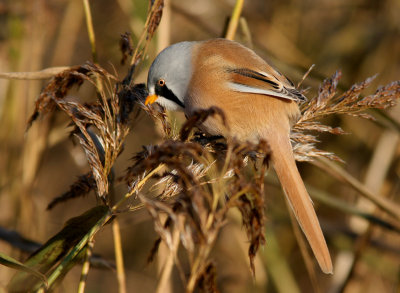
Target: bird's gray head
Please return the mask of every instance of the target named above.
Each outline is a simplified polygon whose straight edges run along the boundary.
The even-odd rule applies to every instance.
[[[184,110],[184,99],[192,74],[192,49],[195,42],[182,42],[170,46],[163,50],[156,58],[153,62],[149,70],[147,84],[149,92],[149,96],[146,100],[146,104],[156,102],[170,110]]]

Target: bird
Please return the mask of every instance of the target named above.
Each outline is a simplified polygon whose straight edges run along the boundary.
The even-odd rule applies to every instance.
[[[155,102],[169,110],[183,111],[186,117],[190,117],[199,110],[217,107],[223,111],[226,125],[219,117],[210,117],[199,127],[208,134],[234,138],[240,141],[258,142],[263,139],[267,141],[271,149],[271,160],[289,204],[311,248],[322,271],[327,274],[333,274],[331,257],[312,202],[296,165],[290,138],[291,128],[300,116],[299,104],[306,100],[305,96],[298,91],[292,82],[252,50],[237,42],[221,38],[202,41],[187,41],[174,44],[161,51],[154,60],[149,69],[147,83],[149,94],[145,101],[146,106]]]

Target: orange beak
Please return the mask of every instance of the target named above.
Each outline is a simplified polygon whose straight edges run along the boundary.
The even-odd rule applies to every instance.
[[[155,94],[151,95],[147,96],[147,97],[145,101],[145,105],[152,104],[158,99],[158,95]]]

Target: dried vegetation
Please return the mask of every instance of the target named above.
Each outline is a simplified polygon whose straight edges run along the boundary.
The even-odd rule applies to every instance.
[[[240,213],[243,226],[248,239],[248,254],[251,272],[255,273],[254,259],[260,247],[265,244],[265,226],[264,179],[268,167],[270,151],[266,140],[256,145],[226,140],[220,137],[208,137],[195,127],[212,115],[219,115],[224,120],[223,110],[215,108],[201,111],[192,117],[176,132],[163,108],[144,106],[143,101],[146,96],[146,90],[143,84],[135,84],[134,74],[161,19],[163,1],[153,1],[142,35],[136,47],[132,46],[129,35],[123,35],[121,41],[122,63],[131,58],[130,71],[122,80],[96,64],[88,62],[80,66],[72,67],[57,74],[46,84],[36,102],[34,112],[28,122],[28,128],[42,116],[66,114],[69,118],[71,128],[70,137],[83,148],[91,172],[81,175],[64,194],[54,198],[48,205],[48,210],[62,204],[67,208],[70,200],[84,196],[94,191],[98,200],[98,206],[81,216],[70,221],[62,231],[51,239],[26,261],[25,265],[47,276],[47,283],[25,272],[17,273],[9,285],[9,291],[20,291],[22,285],[38,291],[53,288],[78,261],[83,261],[88,245],[103,227],[123,214],[132,213],[144,207],[150,214],[159,237],[149,251],[149,262],[155,259],[161,241],[168,245],[170,260],[162,269],[158,290],[162,290],[171,275],[171,267],[175,265],[186,292],[218,292],[217,280],[218,268],[210,254],[223,227],[230,221],[229,212],[237,209]],[[317,149],[318,133],[325,132],[338,135],[346,133],[340,128],[322,124],[321,119],[329,115],[343,114],[373,119],[370,113],[364,113],[370,109],[385,109],[394,105],[400,97],[400,82],[396,81],[380,88],[372,95],[363,95],[363,91],[371,84],[373,77],[352,86],[349,90],[339,93],[337,88],[341,74],[337,71],[332,77],[325,80],[320,87],[317,95],[303,105],[301,118],[294,127],[292,138],[296,158],[301,161],[311,161],[321,157],[342,161],[334,153]],[[145,112],[161,127],[163,138],[160,143],[146,146],[132,157],[131,166],[122,174],[115,174],[113,166],[123,150],[126,137],[136,122],[138,112]],[[84,82],[95,87],[96,97],[93,102],[85,103],[70,99],[69,93],[72,88],[79,88]],[[122,195],[112,193],[114,184],[126,184],[127,192]],[[47,259],[39,257],[48,254],[54,256]],[[61,239],[61,245],[56,243],[54,239]],[[152,192],[143,192],[151,187]],[[400,210],[394,203],[393,209]],[[83,220],[87,225],[80,227]]]

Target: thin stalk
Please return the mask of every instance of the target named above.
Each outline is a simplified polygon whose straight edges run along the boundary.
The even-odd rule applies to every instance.
[[[187,284],[186,291],[188,293],[190,293],[194,291],[198,276],[201,269],[202,260],[205,259],[205,258],[208,254],[205,250],[208,246],[205,249],[203,245],[203,247],[201,247],[199,252],[191,267],[191,271],[189,279]]]
[[[90,266],[90,258],[91,258],[94,245],[93,239],[92,239],[88,241],[86,255],[82,268],[81,276],[78,288],[78,293],[84,293],[85,289],[86,282]]]
[[[141,189],[148,180],[156,173],[161,170],[164,166],[164,164],[160,164],[150,172],[141,180],[138,183],[129,193],[125,194],[126,195],[111,208],[112,213],[116,213],[118,208],[128,199],[134,194]]]
[[[69,66],[62,66],[60,67],[51,67],[43,69],[39,71],[25,72],[0,72],[0,78],[6,79],[29,80],[35,80],[48,79],[70,68]]]
[[[171,27],[171,0],[164,0],[164,5],[162,18],[158,29],[157,36],[157,52],[160,52],[165,48],[170,45]]]
[[[310,73],[314,68],[315,66],[315,64],[312,64],[307,71],[303,76],[301,80],[298,82],[297,87],[298,89],[300,86]]]
[[[117,277],[119,288],[118,292],[121,293],[126,293],[126,280],[124,268],[123,255],[122,244],[121,239],[120,228],[119,224],[118,219],[114,219],[114,220],[112,224],[112,228],[114,239],[114,243],[115,257],[117,273]]]
[[[97,63],[97,55],[96,48],[95,35],[93,25],[91,12],[89,2],[89,0],[83,0],[83,4],[86,18],[86,21],[89,39],[91,47],[92,58],[94,63]]]
[[[262,259],[264,266],[268,272],[268,282],[270,282],[274,285],[276,293],[284,293],[288,292],[293,293],[300,293],[301,291],[294,275],[293,269],[289,264],[282,252],[282,247],[278,242],[276,233],[274,231],[273,227],[269,227],[265,230],[267,242],[266,247],[260,251]]]
[[[376,225],[379,225],[383,228],[389,229],[400,233],[400,222],[397,220],[389,217],[385,217],[372,214],[374,213],[367,212],[351,205],[349,203],[339,199],[333,194],[323,191],[308,184],[305,185],[310,195],[313,200],[330,208],[337,211],[362,218]],[[278,179],[270,176],[266,178],[266,182],[269,184],[279,188],[280,186]]]
[[[150,23],[151,18],[152,18],[154,13],[158,7],[160,3],[161,0],[159,0],[152,4],[151,8],[152,9],[148,12],[147,17],[144,27],[144,28],[140,37],[133,55],[132,56],[130,65],[133,66],[137,60],[137,57],[139,53],[139,50],[145,50],[146,48],[146,46],[143,47],[142,43],[144,41],[148,31],[148,27]],[[144,54],[140,57],[144,58]],[[147,43],[149,40],[148,38]]]
[[[322,292],[320,287],[318,283],[317,276],[314,264],[313,259],[308,250],[308,247],[305,240],[301,230],[300,229],[298,225],[297,221],[292,212],[289,203],[285,196],[285,201],[287,205],[289,212],[290,218],[294,233],[295,236],[298,244],[300,248],[300,251],[302,256],[313,288],[315,293],[320,293]]]
[[[92,17],[89,2],[89,0],[82,0],[83,2],[86,21],[88,33],[89,40],[91,47],[92,59],[94,63],[98,62],[96,46],[95,35],[94,31]],[[96,75],[96,86],[99,93],[103,93],[103,86],[98,77]]]
[[[369,164],[364,181],[365,186],[374,192],[378,192],[381,190],[387,176],[388,171],[396,155],[396,151],[399,141],[399,135],[395,132],[391,130],[386,130],[381,136],[375,147],[374,153]],[[343,276],[343,280],[339,287],[339,292],[343,292],[347,290],[354,281],[357,267],[371,243],[371,239],[374,234],[377,227],[370,222],[357,222],[356,218],[349,223],[361,234],[356,241],[351,265]],[[357,206],[361,207],[369,212],[378,217],[383,213],[374,206],[361,197],[358,201]],[[399,104],[396,108],[392,109],[391,114],[399,114],[400,112]]]
[[[379,195],[377,195],[370,191],[358,180],[352,176],[352,175],[336,164],[324,158],[317,158],[319,159],[311,163],[315,165],[338,179],[347,183],[360,193],[363,196],[371,201],[382,210],[389,214],[398,220],[400,220],[400,207],[395,203]]]
[[[177,227],[174,229],[173,236],[173,246],[168,255],[168,257],[165,262],[158,285],[156,291],[156,293],[172,292],[171,283],[172,285],[171,279],[171,275],[175,257],[179,247],[180,239],[180,233],[178,228]]]
[[[244,17],[240,17],[239,22],[240,27],[244,37],[244,41],[247,46],[251,48],[255,47],[253,45],[253,43],[252,38],[249,26],[246,19]]]
[[[239,21],[243,6],[244,2],[244,0],[237,0],[233,10],[231,18],[229,22],[227,32],[225,38],[229,40],[233,40],[235,36],[237,29]]]

